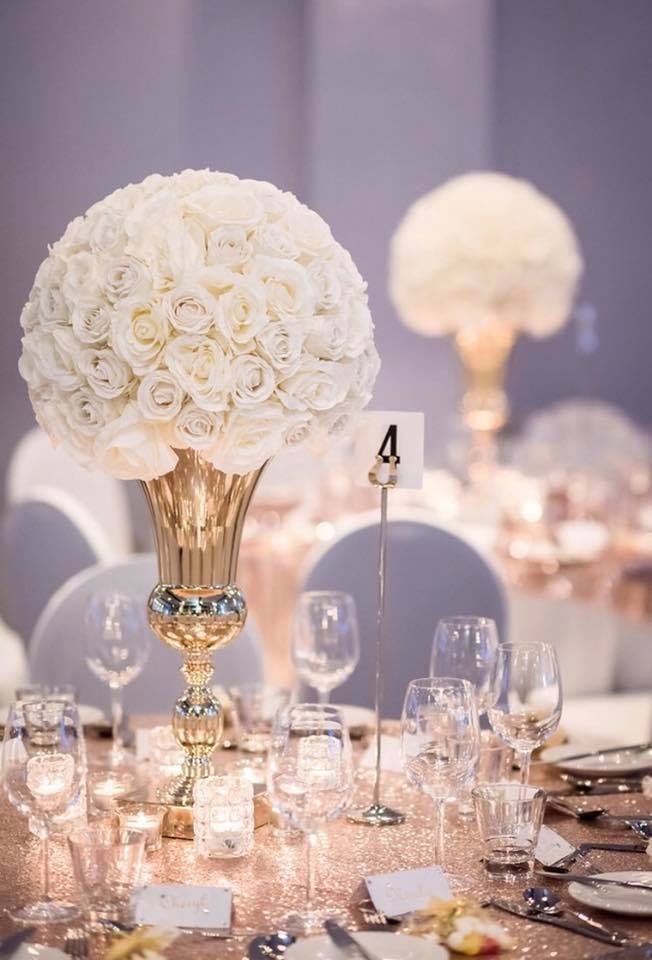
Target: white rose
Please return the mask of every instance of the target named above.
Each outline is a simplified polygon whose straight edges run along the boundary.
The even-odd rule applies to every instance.
[[[262,203],[253,193],[239,184],[208,185],[184,198],[184,209],[202,223],[207,230],[224,225],[237,225],[245,227],[252,227],[262,219],[264,214]]]
[[[29,387],[35,389],[43,386],[47,382],[40,371],[36,361],[36,355],[33,346],[29,344],[24,336],[22,343],[23,349],[18,361],[18,370],[20,375],[27,383]]]
[[[333,409],[316,414],[313,430],[313,436],[319,449],[323,449],[325,440],[341,437],[350,432],[352,424],[359,415],[364,405],[360,400],[347,400]]]
[[[223,425],[224,414],[203,410],[189,400],[183,407],[174,422],[170,426],[171,430],[169,434],[171,446],[182,448],[192,448],[198,450],[205,450],[214,447]]]
[[[50,333],[43,331],[35,330],[25,335],[23,339],[23,347],[31,355],[35,368],[44,380],[50,381],[64,391],[71,391],[81,386],[82,380],[76,364],[76,357],[78,346],[72,333],[69,328],[56,328]]]
[[[240,266],[250,259],[252,252],[252,244],[248,241],[246,230],[241,226],[234,225],[218,227],[210,232],[207,239],[207,263],[211,265],[216,264],[221,264],[233,267]]]
[[[66,268],[65,262],[57,257],[51,257],[44,261],[40,266],[36,276],[31,296],[35,302],[41,325],[46,329],[68,322],[68,309],[62,288],[64,280]]]
[[[330,228],[318,214],[301,204],[299,204],[294,208],[284,215],[281,222],[292,236],[302,252],[306,253],[312,256],[321,256],[332,250],[335,244]]]
[[[291,447],[296,446],[306,441],[311,436],[314,424],[314,415],[310,413],[306,412],[304,413],[298,413],[292,418],[288,418],[288,425],[284,437],[284,442],[286,446]]]
[[[304,362],[297,372],[281,382],[278,388],[278,394],[283,403],[291,410],[327,410],[344,400],[351,383],[352,375],[351,365],[332,362],[315,360]]]
[[[86,378],[92,390],[100,397],[107,399],[113,399],[123,394],[129,388],[132,378],[132,373],[128,365],[122,360],[110,348],[96,349],[89,349],[79,352],[79,366],[81,371]]]
[[[272,222],[278,220],[287,209],[289,203],[298,203],[293,195],[282,191],[274,185],[266,181],[245,179],[240,181],[243,187],[247,187],[256,196],[263,206],[266,222]]]
[[[111,343],[117,355],[131,366],[135,374],[142,375],[156,368],[168,339],[169,324],[161,306],[147,303],[122,308],[114,318],[111,327]]]
[[[236,283],[231,289],[220,297],[216,328],[228,344],[235,349],[248,343],[267,325],[266,302],[266,291],[263,284],[254,279],[244,278]]]
[[[177,462],[177,456],[165,441],[158,426],[143,419],[136,403],[128,403],[120,417],[110,423],[100,432],[95,441],[95,454],[98,466],[110,474],[120,479],[138,479],[146,481],[165,474],[174,468]]]
[[[117,254],[124,242],[125,238],[121,218],[110,209],[105,208],[96,215],[89,224],[89,244],[92,251],[97,254]]]
[[[337,361],[343,357],[346,350],[349,327],[347,319],[341,315],[318,315],[314,318],[312,327],[305,341],[306,350],[314,356],[323,360]]]
[[[255,405],[267,400],[273,392],[276,384],[274,371],[267,361],[255,355],[244,354],[235,358],[232,365],[232,394],[234,405],[238,407],[246,407]]]
[[[24,332],[30,332],[38,326],[40,320],[38,306],[34,299],[30,298],[25,304],[21,312],[20,319],[20,325]]]
[[[169,372],[162,370],[157,370],[143,377],[138,389],[137,400],[142,414],[147,420],[158,421],[170,421],[178,414],[181,409],[184,396],[183,390]]]
[[[296,259],[300,253],[299,247],[290,232],[282,224],[263,222],[256,230],[252,236],[253,249],[256,253],[283,259]]]
[[[120,400],[106,400],[98,396],[88,388],[83,387],[66,396],[63,412],[72,433],[92,438],[112,420],[118,416],[125,404]]]
[[[218,313],[218,303],[206,288],[200,285],[194,285],[187,287],[177,287],[165,296],[163,302],[163,309],[167,318],[172,326],[181,333],[192,334],[199,334],[206,333],[215,321]]]
[[[353,373],[351,385],[351,394],[366,403],[371,399],[373,387],[381,365],[380,359],[374,345],[370,343],[364,352],[353,361]]]
[[[355,298],[342,308],[348,319],[348,327],[347,338],[344,351],[345,356],[352,358],[358,357],[373,341],[373,321],[366,301]]]
[[[102,271],[101,286],[110,302],[116,305],[121,301],[135,301],[144,299],[149,293],[151,286],[151,278],[145,265],[132,256],[126,255],[118,258],[109,260]]]
[[[67,262],[67,267],[63,282],[63,293],[69,303],[74,304],[82,297],[95,297],[99,289],[99,282],[96,256],[87,251],[80,251],[73,255]]]
[[[298,324],[288,324],[282,321],[272,321],[259,333],[256,339],[260,352],[284,378],[296,370],[301,361],[305,333]]]
[[[311,284],[305,269],[300,265],[290,261],[262,256],[258,256],[252,261],[249,275],[261,281],[265,286],[267,302],[267,310],[277,317],[289,322],[310,317],[314,311],[315,300]]]
[[[206,455],[210,462],[218,469],[230,474],[244,474],[262,467],[264,463],[281,449],[288,419],[278,404],[268,403],[251,410],[233,410],[226,416],[224,430],[216,445]]]
[[[198,406],[205,410],[216,411],[227,410],[231,384],[230,370],[224,352],[216,341],[207,336],[185,335],[174,339],[166,347],[165,360],[168,368],[180,385],[190,396]]]
[[[333,311],[338,305],[342,297],[342,286],[339,273],[333,263],[325,260],[315,260],[306,269],[313,288],[316,304],[316,309],[326,312]]]
[[[98,344],[107,342],[109,334],[113,312],[105,301],[79,302],[73,309],[71,316],[72,329],[76,337],[84,344]]]

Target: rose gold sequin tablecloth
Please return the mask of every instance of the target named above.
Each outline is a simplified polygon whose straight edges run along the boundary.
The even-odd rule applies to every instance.
[[[286,914],[303,906],[305,849],[301,840],[286,839],[284,834],[266,826],[257,830],[254,853],[241,861],[196,861],[192,842],[166,839],[160,852],[148,856],[146,881],[153,882],[232,885],[234,898],[233,929],[237,939],[221,940],[183,934],[166,952],[170,960],[237,960],[246,956],[246,945],[253,935],[279,929]],[[402,776],[386,774],[384,799],[408,813],[406,824],[377,830],[342,822],[331,824],[320,839],[318,897],[327,905],[349,906],[351,928],[363,925],[356,904],[361,897],[361,879],[368,874],[432,865],[432,825],[429,801],[408,787]],[[38,843],[27,832],[26,823],[2,798],[0,802],[0,902],[4,908],[37,896],[40,882]],[[509,930],[517,946],[508,956],[517,960],[548,958],[568,960],[597,957],[612,950],[598,942],[492,910],[487,912]],[[450,822],[447,832],[446,867],[458,894],[482,899],[492,895],[520,899],[523,882],[513,887],[488,880],[480,863],[480,849],[474,824]],[[596,838],[632,842],[634,835],[623,829],[583,824],[553,814],[547,821],[574,843]],[[58,839],[52,842],[51,864],[52,888],[60,896],[77,897],[66,842]],[[650,863],[645,854],[597,852],[592,859],[597,870],[646,869]],[[652,812],[652,801],[639,795],[600,797],[600,804],[615,812]],[[652,939],[652,922],[605,914],[599,916],[606,924],[631,932],[643,940]],[[53,927],[40,933],[40,941],[61,944],[65,930]],[[369,801],[370,783],[359,781],[357,800]],[[13,928],[5,915],[0,920],[0,939]],[[102,955],[102,944],[93,942],[92,960]],[[561,894],[565,885],[554,883]],[[234,754],[223,755],[226,763]]]

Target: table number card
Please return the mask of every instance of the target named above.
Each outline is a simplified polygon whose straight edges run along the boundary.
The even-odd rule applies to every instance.
[[[231,925],[232,895],[231,888],[223,887],[172,884],[168,885],[150,885],[145,887],[136,894],[134,908],[136,923],[172,927],[229,930]]]
[[[375,908],[380,913],[392,919],[417,910],[424,909],[432,898],[450,899],[451,895],[450,887],[440,867],[429,867],[370,876],[366,878],[366,885]]]
[[[417,489],[422,488],[424,456],[424,414],[416,412],[394,411],[365,411],[362,415],[355,435],[354,454],[355,477],[358,484],[368,486],[369,482],[368,474],[375,462],[375,457],[379,455],[389,464],[389,455],[398,457],[398,488]]]
[[[561,858],[573,853],[576,848],[558,833],[546,825],[542,825],[540,829],[539,837],[535,852],[536,859],[545,866],[553,864]]]

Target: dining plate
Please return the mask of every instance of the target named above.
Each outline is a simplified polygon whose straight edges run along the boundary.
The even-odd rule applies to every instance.
[[[583,759],[565,761],[563,757],[573,757],[582,751],[582,745],[572,744],[565,744],[559,746],[547,748],[541,752],[540,759],[545,762],[553,764],[561,769],[570,773],[591,776],[623,776],[643,772],[652,768],[652,750],[639,751],[629,750],[594,755]],[[597,749],[591,746],[587,751]]]
[[[78,708],[80,719],[83,725],[99,724],[105,722],[106,718],[104,713],[101,709],[94,706],[79,704]],[[0,710],[0,725],[4,726],[8,715],[9,707],[2,707]]]
[[[354,938],[364,948],[380,960],[446,960],[449,954],[447,949],[431,940],[426,940],[402,934],[378,931],[353,933]],[[342,960],[343,953],[326,936],[318,936],[299,940],[284,953],[288,960]]]
[[[591,875],[600,878],[649,883],[651,888],[649,893],[638,889],[630,889],[608,885],[597,888],[575,882],[571,882],[568,887],[568,895],[580,903],[605,911],[636,916],[652,916],[652,872],[646,871],[619,871]]]
[[[70,956],[61,950],[57,948],[41,944],[29,942],[25,942],[11,955],[11,960],[37,960],[42,957],[42,960],[70,960]]]

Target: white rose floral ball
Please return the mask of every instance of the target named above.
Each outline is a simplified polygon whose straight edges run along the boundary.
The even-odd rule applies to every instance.
[[[38,271],[20,322],[24,331],[19,367],[40,425],[84,466],[101,468],[119,478],[148,480],[174,469],[177,449],[192,448],[221,471],[242,474],[258,468],[283,447],[342,431],[369,400],[379,367],[365,285],[349,254],[334,239],[326,222],[292,195],[266,183],[217,172],[188,170],[168,177],[155,175],[116,191],[71,222]]]
[[[407,212],[392,238],[390,254],[390,296],[404,324],[424,336],[455,334],[460,330],[499,323],[540,338],[556,332],[569,316],[583,267],[578,241],[571,224],[561,209],[529,182],[494,172],[477,172],[455,178],[417,200]]]

